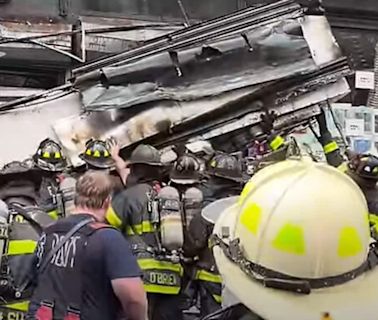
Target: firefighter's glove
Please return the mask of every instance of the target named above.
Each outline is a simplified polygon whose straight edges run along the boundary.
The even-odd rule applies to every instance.
[[[260,125],[262,130],[265,134],[270,135],[273,131],[274,126],[274,122],[277,118],[277,114],[273,111],[271,111],[261,115],[261,121]]]
[[[317,116],[316,117],[317,122],[319,126],[319,131],[321,136],[326,133],[329,132],[327,125],[326,116],[324,111],[321,107],[321,113]]]

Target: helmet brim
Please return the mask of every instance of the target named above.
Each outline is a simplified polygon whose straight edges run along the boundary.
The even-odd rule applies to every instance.
[[[165,165],[162,163],[147,162],[143,161],[130,161],[127,165],[127,167],[130,167],[132,165],[137,165],[137,164],[153,166],[158,167],[162,167]]]
[[[228,180],[235,181],[233,182],[241,183],[245,182],[245,180],[243,176],[232,176],[219,173],[210,171],[208,171],[207,174],[211,176],[216,176],[214,177],[222,178]]]
[[[192,184],[199,183],[199,179],[193,179],[177,178],[170,178],[171,181],[177,184],[184,185],[188,185]]]
[[[44,171],[49,172],[60,172],[64,171],[67,166],[67,163],[65,159],[63,159],[55,164],[50,164],[47,162],[42,160],[37,157],[33,157],[33,160],[36,167]]]
[[[340,319],[351,320],[356,319],[373,320],[377,320],[376,309],[376,303],[378,296],[378,269],[377,267],[361,276],[344,284],[333,287],[314,290],[308,295],[303,295],[281,290],[268,288],[250,278],[234,263],[227,257],[219,246],[215,246],[213,249],[214,256],[224,284],[235,297],[248,308],[264,319],[277,320],[290,320],[294,319],[309,320],[319,320],[325,312],[329,313],[332,319]],[[225,209],[216,223],[214,229],[214,233],[221,237],[223,228],[229,228],[230,240],[234,240],[234,233],[237,223],[239,217],[238,212],[238,206],[234,205]],[[268,307],[273,305],[274,308]]]
[[[212,224],[215,224],[219,219],[224,210],[229,208],[236,204],[239,200],[239,196],[234,196],[232,197],[222,198],[211,203],[204,208],[201,213],[202,217],[208,222]]]
[[[108,159],[102,162],[99,162],[92,159],[87,158],[84,154],[80,154],[79,157],[82,160],[87,164],[91,165],[93,167],[101,169],[111,169],[115,167],[115,161],[111,158]]]

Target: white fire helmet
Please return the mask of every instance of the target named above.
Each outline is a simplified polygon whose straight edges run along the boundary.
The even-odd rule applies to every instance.
[[[224,210],[215,225],[213,239],[215,259],[225,285],[239,300],[251,310],[267,320],[319,320],[323,319],[344,320],[377,320],[378,316],[376,305],[378,296],[378,263],[370,237],[367,202],[358,186],[347,176],[328,165],[299,160],[288,160],[268,167],[260,171],[251,179],[236,202]]]

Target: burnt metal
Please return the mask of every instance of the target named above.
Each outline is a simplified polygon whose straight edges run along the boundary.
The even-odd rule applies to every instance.
[[[163,147],[180,142],[184,142],[193,137],[204,133],[240,118],[252,112],[260,111],[265,105],[269,108],[273,108],[277,106],[277,97],[286,96],[294,91],[298,92],[297,97],[315,90],[327,84],[333,83],[351,73],[345,58],[340,59],[327,65],[320,69],[298,77],[275,81],[255,92],[245,97],[229,103],[222,107],[199,116],[192,120],[186,121],[171,128],[169,132],[161,132],[157,134],[124,148],[121,153],[127,157],[133,149],[142,142],[155,145],[159,147]],[[300,124],[297,122],[292,125],[295,127]],[[227,149],[228,152],[237,150],[237,147],[233,150]],[[239,130],[244,131],[249,128],[243,128]],[[306,121],[307,118],[303,120],[304,125]],[[252,136],[246,133],[251,138]]]

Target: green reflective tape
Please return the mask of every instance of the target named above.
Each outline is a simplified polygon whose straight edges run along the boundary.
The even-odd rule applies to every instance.
[[[280,136],[275,137],[272,141],[271,141],[269,145],[270,145],[271,149],[274,151],[278,149],[283,145],[285,140]]]
[[[155,293],[166,294],[177,295],[180,291],[180,287],[163,286],[159,285],[149,284],[144,284],[144,289],[149,293]]]
[[[130,226],[127,227],[126,230],[127,235],[136,235],[134,234],[140,235],[144,233],[152,233],[155,231],[153,226],[151,222],[149,221],[144,221],[140,224],[138,224]]]
[[[150,270],[154,269],[157,270],[167,270],[175,272],[180,274],[181,276],[183,273],[183,269],[181,265],[179,264],[175,264],[171,262],[165,261],[161,261],[153,259],[139,259],[137,260],[139,267],[143,270]]]
[[[29,301],[23,301],[25,302],[20,302],[9,304],[4,305],[1,307],[4,307],[15,310],[20,311],[27,312],[29,307]]]
[[[10,240],[9,243],[7,255],[17,255],[30,254],[34,253],[37,243],[36,241],[30,240]]]
[[[112,207],[113,206],[110,206],[107,211],[106,215],[106,219],[110,225],[119,229],[120,229],[122,225],[122,221],[116,213]]]
[[[378,216],[374,214],[371,214],[370,212],[369,216],[369,220],[370,224],[376,226],[374,225],[378,225]]]
[[[48,212],[49,217],[50,217],[55,220],[58,220],[59,219],[59,215],[57,210],[52,210]]]
[[[323,147],[324,153],[327,154],[331,153],[339,149],[339,147],[335,141],[333,141],[327,144]]]
[[[205,270],[198,270],[196,274],[196,279],[204,281],[212,282],[217,283],[222,283],[222,279],[220,275],[218,274],[212,273]]]
[[[217,303],[220,304],[222,303],[222,297],[219,295],[217,295],[213,294],[212,296]]]

